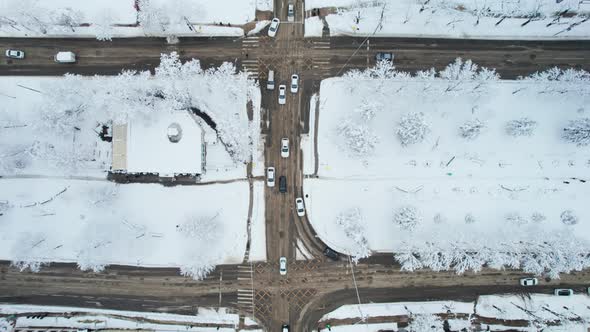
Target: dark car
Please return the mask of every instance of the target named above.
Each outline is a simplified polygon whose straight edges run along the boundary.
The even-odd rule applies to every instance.
[[[339,254],[335,251],[328,247],[326,247],[323,252],[325,256],[326,256],[332,259],[333,260],[339,260]]]
[[[393,55],[392,53],[382,52],[378,52],[375,56],[375,58],[377,62],[382,61],[387,61],[392,62],[393,60]]]
[[[287,191],[287,181],[285,176],[280,176],[279,179],[279,191],[282,193],[286,193]]]

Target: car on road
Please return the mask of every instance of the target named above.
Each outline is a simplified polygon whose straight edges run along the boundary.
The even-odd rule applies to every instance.
[[[25,55],[24,51],[11,49],[7,49],[9,50],[6,50],[5,55],[6,57],[16,59],[24,59]]]
[[[536,278],[524,278],[520,279],[520,285],[523,286],[534,286],[538,285],[538,279]]]
[[[293,3],[289,3],[288,6],[288,10],[287,17],[289,22],[293,22],[294,20],[294,5]]]
[[[287,138],[282,138],[281,141],[281,157],[286,158],[290,157],[289,156],[289,139]]]
[[[76,61],[76,56],[74,52],[67,51],[65,52],[58,52],[54,57],[54,61],[58,63],[75,63]]]
[[[279,92],[278,103],[281,105],[285,105],[286,103],[286,85],[280,85],[279,88]]]
[[[335,251],[328,247],[326,247],[323,252],[323,254],[327,257],[332,259],[333,260],[339,260],[339,254]]]
[[[375,54],[375,59],[377,62],[381,61],[385,61],[392,62],[393,60],[393,55],[392,53],[384,52],[379,52]]]
[[[289,325],[285,324],[283,324],[282,327],[282,332],[289,332]]]
[[[292,93],[296,94],[298,91],[298,85],[299,77],[297,74],[293,74],[291,77],[291,84],[290,89],[291,93]]]
[[[279,262],[279,269],[280,275],[286,275],[287,273],[287,261],[286,257],[280,257]]]
[[[574,291],[571,289],[555,289],[554,291],[554,295],[559,296],[570,296],[574,294]]]
[[[273,90],[275,89],[274,72],[273,70],[269,70],[268,75],[267,85],[267,89],[272,91]]]
[[[280,176],[279,179],[279,192],[284,193],[288,192],[287,191],[287,181],[285,176]]]
[[[297,214],[300,218],[301,217],[305,216],[305,210],[303,198],[299,197],[295,200],[297,212]]]
[[[280,20],[277,18],[273,18],[270,25],[268,32],[268,36],[273,37],[275,37],[278,30],[280,24]]]
[[[274,187],[275,185],[275,168],[273,167],[268,167],[267,170],[267,186],[270,187]]]

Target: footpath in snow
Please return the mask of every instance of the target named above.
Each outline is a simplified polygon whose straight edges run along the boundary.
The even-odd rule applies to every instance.
[[[547,273],[551,276],[590,266],[590,212],[587,207],[587,199],[590,195],[589,160],[590,124],[588,105],[590,76],[587,72],[554,70],[517,81],[500,81],[493,71],[478,68],[470,62],[456,61],[436,78],[434,71],[421,72],[413,76],[393,70],[390,65],[384,64],[364,72],[352,72],[342,77],[325,80],[321,83],[318,140],[319,178],[306,179],[304,185],[307,213],[314,228],[325,242],[337,250],[362,258],[372,251],[393,252],[406,270],[423,267],[439,270],[479,270],[484,263],[494,267],[510,266],[538,274]],[[305,149],[304,159],[313,159],[312,149]]]
[[[66,331],[95,330],[136,330],[204,332],[213,331],[233,332],[244,331],[238,329],[240,316],[225,308],[208,309],[199,307],[193,315],[184,315],[149,312],[140,312],[66,307],[27,305],[0,304],[0,328],[0,332],[6,332],[36,330],[44,330],[50,327],[54,330]],[[248,324],[248,331],[258,332],[256,323],[251,320],[247,319],[252,324]]]
[[[324,8],[329,13],[325,18],[329,26],[331,35],[376,36],[448,38],[510,39],[588,39],[590,35],[590,5],[587,1],[573,0],[556,1],[551,0],[493,1],[459,0],[436,0],[426,1],[404,0],[315,0],[306,2],[306,11],[316,8]],[[321,37],[323,25],[318,17],[308,17],[306,21],[305,37]]]

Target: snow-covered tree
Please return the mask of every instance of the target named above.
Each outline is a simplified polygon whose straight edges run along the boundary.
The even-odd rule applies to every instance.
[[[531,216],[531,220],[536,223],[540,223],[546,220],[546,216],[539,212],[534,212]]]
[[[528,220],[519,213],[517,212],[513,212],[508,214],[505,216],[506,221],[511,224],[517,226],[523,225],[528,223]]]
[[[402,146],[407,146],[413,144],[419,143],[423,141],[430,130],[430,126],[426,121],[423,112],[411,112],[402,116],[396,131],[397,135],[401,142]]]
[[[146,34],[158,34],[166,32],[168,28],[170,22],[163,11],[155,5],[153,4],[151,0],[138,0],[137,3],[139,8],[138,15],[138,21],[141,26]]]
[[[421,217],[416,207],[409,205],[403,206],[394,211],[394,223],[398,225],[401,228],[405,230],[413,230],[418,224],[421,220]]]
[[[476,220],[473,214],[471,213],[467,213],[464,218],[465,223],[468,224],[473,224]]]
[[[222,231],[221,223],[216,219],[220,216],[218,214],[213,216],[203,216],[193,215],[187,216],[185,222],[176,227],[177,231],[181,234],[183,238],[189,245],[186,246],[192,249],[185,253],[184,263],[180,267],[181,274],[198,280],[202,280],[215,268],[215,264],[221,255],[221,251],[218,244]]]
[[[366,258],[371,255],[371,251],[369,247],[368,242],[365,236],[365,231],[362,213],[359,208],[353,208],[346,210],[339,214],[336,219],[336,224],[340,226],[344,231],[347,237],[352,243],[354,247],[350,253],[355,263],[360,259]]]
[[[459,132],[461,136],[462,137],[468,139],[468,140],[472,140],[476,138],[480,135],[483,128],[485,128],[485,124],[481,121],[479,119],[475,119],[473,120],[469,120],[459,127]]]
[[[532,135],[538,124],[537,122],[526,117],[520,119],[512,120],[506,123],[505,129],[507,134],[514,137],[523,136],[532,136]]]
[[[0,216],[2,216],[7,213],[10,208],[12,208],[12,206],[9,201],[5,200],[0,200]]]
[[[563,70],[557,67],[554,67],[542,72],[538,72],[526,77],[520,77],[520,79],[529,82],[533,82],[537,85],[542,85],[542,93],[560,94],[569,93],[574,93],[582,95],[590,95],[590,73],[584,70],[581,70],[570,68]]]
[[[573,120],[569,121],[568,125],[563,129],[562,136],[565,140],[569,142],[574,143],[579,146],[587,146],[590,142],[590,118],[579,118],[581,119]]]
[[[53,28],[63,31],[76,32],[75,28],[79,27],[82,22],[83,24],[83,14],[81,11],[70,8],[61,8],[57,10],[51,12],[51,17]]]
[[[440,71],[439,76],[443,79],[448,80],[459,81],[474,80],[476,76],[478,69],[478,65],[473,63],[471,60],[467,60],[464,62],[460,57],[455,59],[455,61],[447,66],[444,70]]]
[[[118,19],[117,15],[113,11],[108,8],[104,8],[106,9],[101,10],[96,17],[95,22],[93,22],[93,26],[95,30],[97,40],[106,41],[112,40],[114,28],[113,25]]]
[[[566,225],[573,225],[577,224],[579,220],[578,219],[577,215],[571,210],[564,210],[560,215],[561,222]]]
[[[350,153],[351,156],[356,157],[364,157],[369,155],[373,152],[378,141],[378,137],[374,134],[370,126],[363,123],[355,122],[349,119],[346,119],[340,123],[337,127],[338,134],[343,138],[342,144],[342,148]]]
[[[359,107],[358,107],[353,111],[360,116],[361,120],[367,122],[371,121],[375,117],[377,113],[383,109],[383,105],[378,102],[373,100],[363,99]]]

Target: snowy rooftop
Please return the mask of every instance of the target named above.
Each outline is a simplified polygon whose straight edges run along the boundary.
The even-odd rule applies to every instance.
[[[139,173],[143,172],[156,173],[161,175],[184,174],[201,174],[203,165],[202,129],[191,117],[189,113],[183,112],[177,112],[169,113],[163,112],[148,120],[134,120],[127,124],[126,136],[121,135],[125,126],[115,127],[113,142],[113,170],[121,170],[131,173]],[[170,138],[171,130],[178,132],[181,136],[178,142],[172,142]],[[173,124],[177,124],[178,126],[169,127]]]

